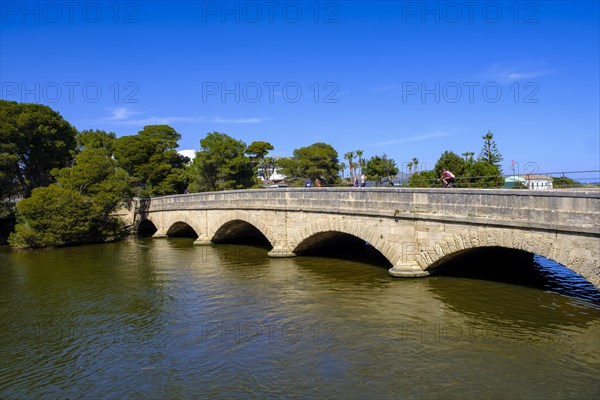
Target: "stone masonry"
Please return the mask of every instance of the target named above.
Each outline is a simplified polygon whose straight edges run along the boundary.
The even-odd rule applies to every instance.
[[[350,234],[368,242],[383,254],[392,264],[390,275],[402,277],[426,276],[447,259],[467,250],[480,247],[500,247],[523,250],[557,261],[579,274],[600,289],[600,190],[570,191],[559,190],[545,191],[466,189],[359,188],[298,188],[230,191],[168,196],[153,198],[142,207],[139,201],[120,215],[134,225],[147,218],[158,228],[155,237],[167,237],[180,226],[188,225],[199,235],[195,243],[201,245],[211,244],[220,229],[226,226],[231,230],[250,224],[260,231],[272,245],[271,257],[289,257],[312,240],[317,233],[338,232]]]

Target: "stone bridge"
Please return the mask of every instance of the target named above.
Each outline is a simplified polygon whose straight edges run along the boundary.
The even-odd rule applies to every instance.
[[[542,191],[516,190],[376,188],[291,188],[285,189],[245,190],[175,195],[136,201],[126,216],[137,231],[155,227],[154,237],[178,236],[184,233],[198,237],[194,244],[203,245],[221,242],[228,239],[262,234],[273,247],[268,254],[273,257],[289,257],[302,254],[323,244],[343,238],[351,238],[367,242],[381,253],[391,264],[390,274],[399,277],[412,277],[429,275],[448,260],[475,249],[505,248],[537,254],[562,264],[600,288],[600,190],[566,190]]]

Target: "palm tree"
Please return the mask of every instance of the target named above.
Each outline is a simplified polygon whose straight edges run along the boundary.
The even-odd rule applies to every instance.
[[[351,182],[354,182],[354,175],[355,177],[354,170],[355,166],[353,162],[353,161],[355,154],[353,151],[351,151],[346,153],[345,152],[344,157],[347,161],[348,159],[349,166],[349,170],[350,174]]]
[[[269,178],[273,175],[275,167],[274,157],[268,157],[264,160],[266,160],[266,168],[267,178]]]
[[[355,152],[358,158],[358,164],[360,168],[360,173],[362,176],[363,172],[363,167],[364,165],[362,157],[364,152],[363,150],[356,150]]]
[[[419,162],[418,158],[414,157],[412,158],[412,162],[414,169],[415,172],[419,170],[418,169]]]
[[[413,162],[409,162],[408,164],[407,162],[407,166],[408,172],[412,172],[413,166],[414,165]]]
[[[263,180],[266,180],[266,171],[267,163],[265,159],[264,158],[260,158],[258,161],[258,167],[260,171],[261,169],[261,173]]]
[[[347,165],[343,162],[342,161],[339,165],[341,174],[342,176],[342,180],[346,179],[345,178],[344,174],[345,172],[346,167],[347,169]]]

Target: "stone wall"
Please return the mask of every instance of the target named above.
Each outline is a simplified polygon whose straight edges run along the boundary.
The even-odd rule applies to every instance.
[[[334,231],[351,234],[368,242],[381,252],[392,264],[391,274],[397,276],[426,276],[446,258],[471,248],[484,247],[503,247],[522,250],[541,255],[565,265],[600,287],[600,191],[564,191],[560,190],[537,192],[524,190],[364,188],[299,188],[294,189],[248,190],[190,194],[152,198],[145,215],[158,229],[156,237],[167,236],[174,224],[183,222],[192,227],[199,237],[198,244],[208,244],[222,226],[237,220],[244,221],[256,227],[272,244],[271,256],[293,256],[295,251],[318,233]]]

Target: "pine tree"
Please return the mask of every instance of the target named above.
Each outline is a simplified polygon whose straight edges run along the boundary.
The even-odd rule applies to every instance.
[[[484,139],[484,144],[479,156],[479,160],[495,165],[500,168],[500,163],[503,159],[502,155],[497,148],[497,146],[493,138],[493,133],[488,130],[487,134],[481,137]]]

